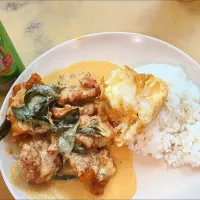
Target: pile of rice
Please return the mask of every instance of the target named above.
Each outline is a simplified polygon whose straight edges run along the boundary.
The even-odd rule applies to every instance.
[[[152,121],[146,128],[142,134],[135,136],[133,143],[129,143],[128,146],[135,152],[144,156],[149,155],[157,159],[164,158],[171,166],[178,167],[182,165],[188,165],[194,167],[200,166],[200,90],[193,82],[187,79],[187,77],[182,68],[163,64],[151,64],[134,69],[139,73],[144,73],[151,74],[165,81],[169,87],[169,93],[165,104],[155,120]]]

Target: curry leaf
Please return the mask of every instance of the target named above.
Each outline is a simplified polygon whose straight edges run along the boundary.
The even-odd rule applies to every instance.
[[[0,140],[1,140],[7,135],[11,128],[11,122],[7,120],[7,117],[6,117],[0,127]]]
[[[52,176],[52,180],[68,180],[66,181],[74,179],[78,179],[78,176],[70,174],[66,175],[57,175],[53,177]]]
[[[56,84],[58,85],[54,84],[50,86],[56,93],[60,94],[62,90],[66,88],[66,85],[60,84]]]
[[[61,118],[60,122],[63,123],[68,123],[66,124],[73,123],[71,124],[75,123],[76,123],[76,122],[79,118],[80,117],[79,108],[74,108],[76,109],[73,109],[68,112]]]
[[[67,114],[63,116],[60,120],[56,121],[53,121],[56,123],[57,121],[57,132],[62,132],[71,128],[72,128],[75,123],[77,123],[77,121],[78,121],[80,117],[79,108],[76,108],[68,112],[67,113]]]
[[[27,106],[30,110],[32,115],[37,115],[37,114],[39,115],[46,116],[48,112],[48,99],[46,97],[42,96],[36,96],[32,98],[30,102],[29,102]]]
[[[49,102],[44,102],[44,103],[39,110],[38,110],[36,115],[41,116],[47,116],[49,111]]]
[[[85,148],[76,144],[74,144],[73,151],[79,154],[84,154],[86,150]]]
[[[28,122],[38,125],[43,125],[47,126],[52,130],[56,132],[57,131],[56,127],[52,124],[50,122],[46,117],[34,116],[30,116],[28,117],[27,117],[25,121]]]
[[[15,117],[16,118],[20,120],[21,120],[31,123],[35,125],[45,125],[52,129],[54,131],[58,130],[57,129],[54,125],[50,123],[50,122],[46,116],[34,115],[31,110],[27,107],[25,106],[21,106],[23,107],[11,107],[12,109],[12,111]]]
[[[79,124],[79,121],[75,123],[73,127],[67,130],[60,135],[59,140],[59,144],[58,144],[60,151],[63,156],[64,161],[70,154],[74,146],[76,133],[77,128]]]
[[[26,104],[28,104],[34,96],[39,95],[53,99],[55,99],[59,97],[59,94],[54,91],[51,87],[52,86],[42,85],[37,84],[33,86],[33,87],[26,91],[24,98],[25,105]]]
[[[14,115],[17,119],[32,123],[33,126],[39,126],[44,125],[49,127],[50,128],[50,132],[53,132],[62,133],[67,131],[73,129],[74,125],[78,122],[80,116],[79,109],[79,108],[74,109],[70,111],[59,120],[55,120],[51,123],[48,116],[49,109],[55,101],[57,97],[59,97],[58,93],[65,87],[63,85],[59,86],[55,85],[51,86],[43,85],[34,85],[33,87],[26,91],[24,99],[25,105],[21,107],[12,107],[12,110]]]
[[[20,120],[27,120],[25,119],[31,115],[31,113],[30,109],[25,106],[21,106],[23,107],[11,107],[13,113],[15,117],[16,118]]]
[[[101,130],[95,127],[80,127],[77,129],[77,133],[81,134],[81,133],[86,135],[98,137],[100,136],[104,137],[104,135],[103,135]]]
[[[61,133],[70,129],[74,126],[74,124],[70,124],[66,125],[68,124],[63,125],[59,124],[55,126],[55,132],[60,133]]]

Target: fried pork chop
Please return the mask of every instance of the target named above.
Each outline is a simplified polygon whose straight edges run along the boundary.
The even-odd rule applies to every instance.
[[[82,155],[72,152],[70,156],[68,158],[70,165],[74,171],[80,178],[80,180],[88,185],[91,193],[95,195],[99,195],[103,194],[104,189],[109,180],[116,172],[116,167],[112,159],[109,155],[109,154],[108,150],[104,149],[98,150],[92,149],[87,152],[87,153]]]
[[[59,154],[58,143],[57,139],[52,136],[51,138],[44,137],[39,135],[37,135],[29,142],[23,144],[22,150],[20,156],[20,161],[22,168],[22,173],[24,177],[27,181],[31,183],[35,183],[39,184],[44,182],[48,182],[58,171],[62,166],[62,160],[60,155]]]
[[[67,87],[61,92],[61,96],[57,101],[59,105],[63,106],[66,104],[80,105],[80,103],[85,103],[94,101],[95,97],[97,97],[101,92],[100,87],[96,80],[92,78],[91,74],[89,73],[82,73],[81,76],[78,76],[78,79],[73,86],[71,84]]]

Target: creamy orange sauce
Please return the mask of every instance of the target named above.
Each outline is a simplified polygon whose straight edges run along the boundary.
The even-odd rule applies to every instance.
[[[12,154],[13,152],[13,148],[8,146],[9,147],[5,147],[4,150],[4,152],[8,154]]]
[[[23,178],[20,171],[20,167],[19,162],[13,165],[10,170],[10,180],[13,185],[22,190],[32,199],[131,199],[134,195],[136,191],[136,177],[133,166],[133,155],[131,151],[125,146],[121,147],[111,146],[110,149],[110,153],[116,165],[117,169],[117,173],[110,180],[106,186],[105,190],[103,195],[96,197],[89,193],[86,187],[79,180],[63,181],[51,181],[47,183],[38,185],[28,184]],[[65,75],[69,75],[72,73],[90,72],[95,79],[100,82],[103,76],[106,80],[108,78],[112,70],[119,68],[119,66],[112,63],[107,62],[103,61],[84,61],[86,62],[77,63],[70,66],[66,68],[58,70],[48,75],[43,78],[45,84],[50,84],[59,82],[64,83],[64,79],[59,77]]]
[[[19,162],[13,165],[10,170],[10,180],[13,185],[22,190],[32,199],[131,199],[134,195],[136,191],[136,178],[135,173],[133,167],[133,155],[131,151],[126,147],[121,147],[112,146],[110,149],[110,153],[115,162],[117,168],[117,172],[115,176],[111,178],[107,185],[105,189],[104,194],[99,197],[96,197],[89,193],[86,187],[79,180],[63,181],[53,181],[46,183],[38,185],[28,184],[23,178],[20,171],[20,167]]]
[[[50,84],[59,82],[64,84],[65,82],[62,76],[67,76],[73,73],[79,73],[86,72],[90,72],[95,79],[100,83],[100,82],[103,76],[105,80],[109,77],[109,76],[112,70],[114,70],[120,67],[120,66],[117,65],[109,62],[103,61],[87,61],[83,62],[77,63],[71,65],[68,67],[61,69],[55,71],[43,77],[43,80],[45,84]]]

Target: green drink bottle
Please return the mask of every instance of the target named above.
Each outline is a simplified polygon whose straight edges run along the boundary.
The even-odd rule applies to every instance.
[[[7,91],[12,85],[16,79],[21,73],[25,68],[25,67],[20,58],[8,35],[3,25],[0,20],[0,94]]]

